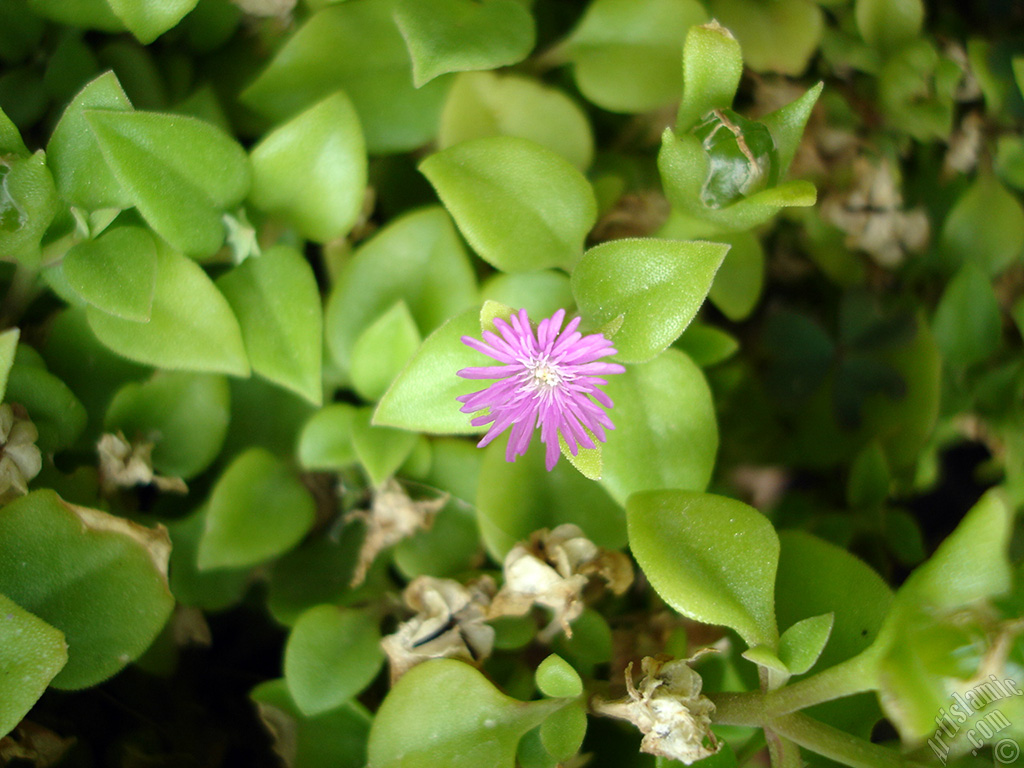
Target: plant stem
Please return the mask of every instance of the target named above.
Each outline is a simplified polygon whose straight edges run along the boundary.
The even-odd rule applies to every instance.
[[[759,692],[747,692],[745,693],[708,693],[707,695],[715,705],[716,709],[713,720],[714,724],[754,727],[762,727],[765,719],[766,710],[765,695]]]
[[[857,656],[812,676],[777,690],[769,692],[764,699],[769,716],[784,715],[820,703],[866,691],[876,689],[874,669],[875,660],[869,649]]]
[[[773,719],[770,724],[771,730],[804,748],[852,768],[926,768],[921,764],[907,760],[899,753],[844,732],[799,713],[794,713]]]

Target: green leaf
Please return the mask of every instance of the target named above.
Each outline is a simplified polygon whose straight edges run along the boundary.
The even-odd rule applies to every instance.
[[[652,359],[666,348],[681,334],[700,308],[728,249],[727,245],[699,242],[686,242],[645,238],[630,238],[607,242],[588,250],[572,275],[572,288],[582,315],[592,327],[601,327],[623,314],[624,319],[614,338],[619,360],[627,362],[641,362]]]
[[[156,288],[149,322],[142,323],[111,316],[91,306],[87,311],[89,326],[102,343],[119,354],[132,360],[164,368],[225,373],[238,376],[248,376],[249,368],[241,332],[230,306],[199,265],[157,242],[157,267]]]
[[[374,485],[379,485],[395,474],[409,456],[415,447],[417,435],[412,432],[371,424],[372,408],[361,408],[352,416],[352,441],[355,453]]]
[[[476,504],[482,539],[490,555],[499,563],[517,542],[526,541],[533,532],[543,528],[552,529],[563,523],[575,523],[596,545],[611,549],[621,548],[626,542],[625,519],[623,512],[601,486],[588,480],[564,462],[559,462],[551,473],[544,471],[544,449],[536,440],[527,453],[512,463],[505,461],[505,449],[503,436],[484,449],[484,457],[479,480]]]
[[[993,174],[982,173],[972,185],[961,195],[944,221],[939,238],[941,254],[954,269],[965,263],[974,263],[990,276],[1001,274],[1024,250],[1024,209],[1016,196],[1006,189]]]
[[[741,656],[759,666],[786,676],[790,675],[790,670],[771,649],[763,645],[757,645],[749,648],[741,654]]]
[[[717,327],[695,321],[691,323],[676,344],[694,363],[703,368],[712,367],[732,357],[739,349],[739,343],[736,338]]]
[[[176,600],[183,605],[193,606],[206,611],[219,611],[234,605],[242,599],[250,581],[250,568],[199,570],[197,561],[199,544],[206,526],[207,508],[205,504],[188,517],[172,522],[168,528],[172,544],[170,563],[170,586]]]
[[[26,611],[0,593],[0,665],[0,679],[4,680],[0,700],[0,738],[13,730],[41,696],[50,682],[67,663],[68,652],[63,633],[36,616]]]
[[[0,332],[0,402],[5,401],[5,397],[9,374],[14,362],[16,349],[20,335],[20,329],[16,327]]]
[[[691,27],[686,34],[683,50],[683,80],[682,99],[677,115],[676,130],[682,133],[689,131],[712,110],[731,108],[744,65],[739,44],[730,31],[715,21],[706,24]]]
[[[396,377],[402,370],[419,347],[422,341],[415,322],[405,303],[400,300],[364,331],[357,340],[352,351],[351,366],[352,380],[357,392],[366,400],[375,401],[381,398]]]
[[[106,0],[29,0],[29,6],[32,11],[44,17],[69,25],[101,30],[109,32],[116,32],[124,30],[124,24],[114,14]]]
[[[597,218],[596,201],[590,184],[568,161],[548,149],[528,140],[509,136],[498,136],[467,141],[430,156],[418,166],[433,185],[471,246],[488,262],[506,272],[528,271],[550,267],[572,267],[582,253],[584,240]],[[509,232],[516,232],[515,240],[508,238]]]
[[[517,75],[501,75],[491,72],[462,73],[455,79],[442,111],[438,143],[441,150],[464,141],[498,135],[515,136],[533,141],[561,155],[581,171],[585,171],[593,160],[594,140],[587,115],[574,101],[561,91],[533,79]]]
[[[475,278],[464,248],[448,215],[440,207],[431,207],[397,218],[361,247],[339,276],[328,301],[325,323],[327,343],[335,362],[343,372],[348,373],[352,348],[362,332],[399,300],[404,300],[423,335],[428,334],[449,319],[478,302]]]
[[[443,73],[494,69],[521,62],[532,50],[535,39],[534,21],[530,11],[516,0],[485,0],[481,4],[469,0],[398,0],[395,11],[395,19],[412,59],[414,85],[418,88]]]
[[[442,659],[428,661],[410,670],[388,694],[373,721],[368,748],[368,764],[374,768],[436,768],[439,764],[449,768],[475,768],[512,765],[519,739],[552,712],[562,707],[564,702],[559,700],[521,702],[499,692],[479,671],[460,661]],[[445,706],[436,706],[442,700]]]
[[[218,279],[217,286],[224,295],[238,319],[248,358],[255,372],[319,405],[322,401],[321,365],[323,342],[321,298],[314,274],[307,260],[298,252],[288,246],[276,246],[257,256],[253,256]]]
[[[778,639],[774,607],[775,578],[779,552],[779,540],[770,522],[758,511],[740,502],[720,496],[677,490],[638,492],[629,498],[626,506],[631,550],[656,591],[670,605],[682,614],[701,622],[726,626],[736,630],[749,646],[762,645],[775,649]]]
[[[41,149],[31,156],[20,158],[0,158],[0,252],[8,259],[15,259],[30,267],[35,267],[39,262],[39,243],[58,210],[59,201],[53,179],[47,167],[44,153]]]
[[[1002,320],[1000,308],[989,278],[980,268],[971,263],[966,263],[947,285],[936,311],[933,323],[934,337],[948,365],[958,368],[966,368],[983,361],[999,349],[1002,337]]]
[[[549,715],[540,726],[540,739],[545,749],[550,755],[558,760],[567,760],[578,752],[586,735],[587,727],[587,718],[586,709],[582,702],[578,702],[565,707]]]
[[[27,347],[23,345],[18,348],[18,353],[7,377],[6,401],[24,406],[40,434],[36,442],[43,454],[54,453],[75,443],[86,425],[87,417],[84,407],[67,386],[41,364],[37,365],[26,362],[22,356]]]
[[[163,627],[175,603],[167,585],[167,565],[170,543],[164,528],[150,529],[100,511],[69,505],[51,490],[39,490],[0,508],[0,593],[63,633],[68,645],[68,662],[52,681],[53,688],[76,690],[96,685],[142,654]]]
[[[574,456],[564,437],[559,433],[559,446],[561,454],[585,477],[591,480],[601,480],[603,471],[602,446],[594,439],[595,447],[590,449],[576,446],[577,451]],[[585,426],[584,429],[593,441],[594,435]]]
[[[134,204],[153,229],[174,247],[192,256],[208,256],[223,244],[225,232],[221,217],[223,211],[240,203],[249,191],[250,169],[244,150],[233,139],[212,125],[191,117],[160,113],[86,109],[82,113],[99,146],[105,161]]]
[[[351,99],[360,119],[368,151],[372,154],[408,151],[426,143],[436,136],[439,115],[449,82],[447,78],[437,80],[417,89],[413,85],[412,66],[405,43],[394,21],[397,0],[332,4],[311,15],[277,53],[267,69],[242,93],[242,101],[279,123],[342,89]]]
[[[883,504],[890,493],[891,475],[886,456],[881,446],[877,441],[873,441],[858,453],[851,467],[846,490],[847,505],[852,509],[867,509],[876,508]]]
[[[340,609],[332,605],[320,605],[303,613],[293,627],[285,647],[284,662],[285,679],[293,699],[305,715],[316,715],[335,708],[355,697],[375,678],[385,660],[380,645],[380,634],[373,614],[353,609]]]
[[[530,317],[539,319],[552,316],[558,309],[571,307],[574,302],[569,277],[560,271],[550,270],[509,274],[495,273],[480,287],[483,300],[496,302],[515,309],[526,308]]]
[[[198,0],[163,0],[156,2],[149,0],[105,0],[116,15],[142,44],[149,44],[162,34],[174,27],[196,6]]]
[[[327,242],[342,237],[349,232],[361,213],[366,186],[367,168],[366,150],[358,116],[349,98],[342,92],[336,92],[267,134],[251,151],[253,182],[249,200],[257,207],[284,218],[295,227],[302,236],[318,242]]]
[[[214,486],[209,502],[205,532],[199,544],[198,563],[200,569],[249,566],[268,560],[289,550],[307,533],[314,521],[314,501],[307,489],[284,463],[262,448],[251,448],[234,459]]]
[[[311,717],[305,717],[290,695],[284,678],[261,683],[249,694],[257,706],[260,718],[274,738],[276,753],[289,755],[295,768],[363,768],[366,764],[366,743],[372,717],[361,704],[354,701],[322,714]]]
[[[30,154],[25,144],[17,127],[4,112],[0,109],[0,150],[3,154],[24,157]],[[13,8],[13,6],[8,6],[8,8]]]
[[[778,656],[792,674],[802,674],[808,671],[819,658],[830,636],[834,621],[834,613],[826,613],[798,621],[788,628],[780,637]]]
[[[803,74],[820,45],[824,28],[824,16],[817,3],[806,0],[774,0],[768,3],[750,3],[743,0],[712,0],[709,4],[712,15],[734,33],[743,49],[743,57],[747,66],[758,72],[773,72],[794,77]]]
[[[121,430],[130,440],[139,437],[155,444],[152,454],[154,468],[163,475],[188,479],[197,475],[210,466],[219,454],[226,434],[230,413],[230,395],[227,381],[223,376],[182,372],[159,372],[144,383],[128,383],[115,394],[106,412],[105,427],[107,431]]]
[[[157,252],[153,238],[145,228],[127,226],[110,229],[97,239],[80,242],[69,250],[62,261],[62,270],[70,286],[89,304],[110,315],[138,322],[150,320],[156,284]]]
[[[47,156],[58,190],[70,203],[90,211],[105,208],[127,208],[133,205],[132,197],[121,186],[104,159],[99,145],[86,120],[84,111],[94,109],[131,111],[132,106],[113,72],[107,72],[88,83],[65,109],[47,145]]]
[[[609,377],[605,391],[615,404],[610,414],[616,426],[603,447],[604,471],[602,484],[620,505],[625,505],[627,498],[637,491],[667,488],[703,491],[711,477],[718,445],[718,432],[711,392],[701,371],[682,351],[670,350],[648,363],[629,366],[625,374]]]
[[[556,698],[577,697],[583,694],[583,685],[579,675],[573,667],[556,654],[552,654],[543,660],[537,668],[535,674],[538,689],[546,696]]]
[[[855,0],[855,16],[859,32],[868,45],[892,52],[919,35],[924,20],[925,10],[922,0]]]
[[[824,83],[820,83],[807,90],[804,95],[784,106],[760,118],[761,122],[768,128],[776,144],[779,161],[778,178],[784,178],[796,154],[808,120],[815,105],[824,88]]]
[[[471,417],[459,410],[460,404],[455,397],[480,389],[480,382],[457,377],[457,371],[463,368],[481,365],[482,355],[461,342],[463,336],[480,337],[479,310],[471,308],[452,319],[427,338],[381,399],[373,416],[373,424],[435,434],[473,434],[485,431],[484,427],[475,427],[470,424]]]
[[[681,66],[682,43],[689,27],[708,20],[706,9],[693,0],[651,0],[642,4],[626,0],[596,0],[590,3],[582,19],[566,43],[566,54],[573,65],[576,84],[586,98],[601,108],[617,112],[638,113],[652,110],[678,100],[682,84]]]
[[[358,461],[352,442],[352,422],[357,408],[346,403],[331,403],[317,411],[304,425],[298,440],[297,455],[299,463],[304,469],[312,471],[337,471]]]

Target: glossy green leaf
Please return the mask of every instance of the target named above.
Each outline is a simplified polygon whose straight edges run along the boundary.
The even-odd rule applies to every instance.
[[[89,325],[100,341],[114,351],[132,360],[164,368],[226,373],[238,376],[248,376],[249,366],[238,323],[229,305],[203,270],[193,261],[158,243],[156,287],[149,321],[144,323],[118,318],[91,307],[87,311]]]
[[[540,740],[549,754],[559,760],[567,760],[578,752],[583,742],[587,729],[587,715],[585,706],[580,703],[574,703],[548,716],[540,726]]]
[[[529,140],[508,136],[498,136],[467,141],[430,156],[418,166],[431,182],[471,246],[488,262],[506,272],[528,271],[556,266],[569,268],[582,254],[584,240],[597,218],[596,203],[591,185],[568,161],[546,148]],[[509,240],[508,232],[516,232],[515,240]]]
[[[306,717],[289,694],[286,682],[283,678],[262,683],[252,690],[250,696],[256,704],[260,718],[274,738],[276,751],[289,757],[291,768],[363,768],[366,764],[366,744],[372,717],[362,705],[354,701],[319,715]]]
[[[68,657],[67,645],[62,632],[36,616],[26,611],[0,593],[0,667],[0,677],[3,681],[3,695],[0,699],[0,734],[5,735],[14,729],[43,693],[50,682],[66,664]]]
[[[170,545],[165,529],[149,529],[99,511],[65,504],[53,491],[39,490],[0,508],[0,593],[62,632],[68,645],[68,662],[51,683],[56,688],[75,690],[93,686],[119,671],[148,647],[165,623],[175,602],[167,586],[167,563]]]
[[[533,532],[543,528],[552,529],[563,523],[573,523],[579,526],[587,537],[600,546],[613,549],[621,548],[626,542],[625,515],[601,486],[585,478],[566,462],[560,461],[552,472],[544,472],[544,448],[536,439],[525,456],[520,456],[512,463],[505,461],[505,438],[501,437],[485,449],[476,500],[478,520],[484,545],[498,563],[517,542],[526,541]]]
[[[39,435],[36,443],[43,453],[53,453],[73,445],[84,429],[87,419],[84,407],[67,386],[41,364],[30,364],[22,355],[28,348],[23,345],[18,350],[15,360],[7,375],[6,401],[24,406]]]
[[[107,72],[87,84],[66,108],[47,145],[47,158],[59,191],[69,202],[88,210],[107,208],[127,208],[133,205],[133,198],[125,191],[104,160],[100,147],[85,118],[84,111],[95,109],[130,111],[132,106],[113,72]]]
[[[82,113],[99,146],[107,165],[147,222],[172,246],[192,256],[209,256],[223,244],[225,231],[221,218],[223,211],[240,203],[250,189],[250,168],[244,150],[230,137],[212,125],[191,117],[151,112],[129,112],[104,109],[85,109]]]
[[[1009,191],[991,174],[983,173],[960,197],[944,221],[939,238],[939,245],[943,256],[954,269],[965,263],[974,263],[990,276],[1001,273],[1024,252],[1024,209],[1016,196]]]
[[[148,44],[165,32],[174,27],[196,6],[198,0],[163,0],[156,2],[149,0],[105,0],[115,14],[141,43]]]
[[[284,673],[291,696],[305,715],[316,715],[336,707],[353,698],[375,678],[385,660],[380,645],[380,634],[373,614],[351,609],[340,609],[332,605],[321,605],[304,612],[292,629],[285,648]]]
[[[382,315],[359,336],[352,350],[351,366],[352,380],[357,392],[368,401],[378,400],[387,390],[393,381],[420,346],[421,338],[415,322],[405,303],[401,300]]]
[[[702,622],[734,628],[750,646],[765,645],[774,648],[778,640],[774,607],[775,579],[779,553],[779,541],[771,523],[758,511],[738,501],[724,497],[679,490],[637,492],[629,498],[626,506],[631,550],[658,594],[680,613]]]
[[[242,93],[242,101],[277,121],[284,120],[340,90],[347,94],[359,115],[368,151],[375,154],[410,150],[428,142],[436,135],[439,115],[449,82],[445,79],[436,80],[418,89],[413,86],[412,66],[405,43],[394,20],[397,0],[376,0],[372,2],[341,3],[329,5],[311,15],[277,53],[267,69]]]
[[[298,461],[304,469],[313,471],[338,470],[355,463],[357,459],[352,442],[352,423],[356,408],[346,403],[332,403],[319,410],[305,423],[299,436],[297,451]]]
[[[886,51],[893,51],[919,34],[924,20],[925,10],[922,0],[855,0],[855,16],[859,32],[868,44]]]
[[[8,259],[15,259],[30,267],[39,265],[39,243],[57,212],[59,203],[54,181],[47,167],[45,155],[41,150],[29,156],[21,158],[5,158],[0,161],[0,252]]]
[[[583,693],[583,685],[579,675],[573,667],[556,654],[552,654],[543,660],[537,668],[535,674],[538,689],[545,695],[554,698],[577,697]]]
[[[834,614],[826,613],[798,621],[788,628],[780,637],[778,654],[780,659],[793,674],[802,674],[808,671],[819,658],[830,636],[834,621]]]
[[[9,373],[14,362],[17,345],[20,337],[20,329],[15,327],[0,332],[0,402],[4,402]]]
[[[374,424],[436,434],[472,434],[482,432],[484,428],[471,426],[469,415],[461,412],[457,396],[470,393],[481,388],[480,382],[458,377],[457,372],[463,368],[481,365],[486,358],[460,341],[463,336],[480,337],[479,311],[474,308],[465,311],[445,324],[427,338],[381,399],[373,418]]]
[[[572,288],[582,315],[591,326],[600,327],[621,315],[625,318],[613,339],[621,362],[642,362],[655,357],[678,337],[697,313],[729,247],[723,244],[635,238],[611,241],[589,249],[572,275]]]
[[[683,82],[682,97],[676,121],[676,130],[682,133],[690,130],[712,110],[731,108],[744,65],[739,44],[728,29],[714,21],[708,24],[691,27],[686,34],[683,50]]]
[[[279,555],[292,548],[308,532],[314,521],[314,501],[309,492],[286,465],[262,448],[251,448],[234,459],[214,486],[209,502],[205,532],[199,544],[198,563],[201,570],[216,568],[254,565]]]
[[[711,392],[701,370],[683,352],[670,350],[648,363],[629,366],[625,374],[608,377],[609,384],[603,388],[615,405],[609,412],[617,429],[608,434],[608,441],[603,447],[604,471],[602,484],[619,504],[624,505],[629,496],[638,491],[668,488],[703,491],[710,480],[718,447],[718,432]]]
[[[958,368],[965,368],[985,360],[999,348],[1001,342],[1002,320],[998,302],[989,279],[981,269],[973,264],[967,262],[947,285],[936,311],[933,323],[934,337],[948,365]]]
[[[167,527],[172,543],[170,563],[170,588],[179,604],[197,607],[205,611],[220,611],[233,605],[241,600],[250,581],[250,568],[228,568],[200,570],[198,566],[198,550],[206,525],[207,508],[206,504],[187,517],[173,522]]]
[[[357,411],[352,418],[352,441],[355,453],[374,485],[379,485],[393,475],[402,465],[414,449],[417,437],[415,433],[399,429],[371,424],[372,409],[364,408]]]
[[[593,157],[594,139],[586,113],[566,94],[534,79],[516,75],[501,75],[491,72],[462,73],[455,80],[444,105],[437,145],[443,149],[467,140],[499,135],[515,136],[533,141],[561,155],[581,171],[588,169]]]
[[[371,730],[368,752],[370,768],[434,768],[440,764],[450,768],[480,768],[484,766],[512,766],[518,742],[522,736],[564,703],[555,699],[523,703],[499,692],[479,671],[460,661],[441,659],[426,662],[410,670],[389,693],[377,713]],[[436,706],[437,701],[445,701],[445,706]]]
[[[122,431],[130,441],[137,438],[154,443],[152,457],[154,469],[165,476],[188,478],[194,477],[210,466],[219,454],[227,431],[230,413],[230,396],[228,382],[223,376],[182,372],[160,372],[144,383],[128,383],[115,394],[106,412],[105,427],[107,431]]]
[[[740,0],[712,0],[709,4],[712,15],[735,35],[742,47],[744,61],[748,67],[758,72],[773,72],[794,77],[803,74],[820,45],[824,28],[824,15],[817,3],[806,0],[774,0],[768,3],[751,3]]]
[[[346,235],[361,214],[366,185],[367,166],[366,151],[358,116],[349,98],[342,91],[331,95],[274,130],[259,142],[251,153],[253,180],[250,200],[256,207],[284,218],[296,228],[302,236],[320,242],[327,242]]]
[[[481,4],[469,0],[398,0],[395,11],[395,19],[412,59],[414,84],[418,88],[440,75],[450,72],[489,70],[518,63],[528,55],[533,47],[535,38],[533,17],[527,8],[515,0],[485,0]]]
[[[321,365],[323,343],[321,299],[315,277],[307,260],[298,251],[286,246],[276,246],[257,256],[253,256],[218,279],[217,286],[224,295],[238,319],[248,358],[255,372],[319,405],[322,400]]]
[[[144,322],[150,320],[156,284],[157,254],[155,242],[147,230],[139,227],[125,226],[107,231],[97,239],[80,242],[69,250],[62,262],[62,270],[67,281],[83,300],[105,313],[129,320]]]
[[[601,108],[617,112],[637,113],[652,110],[678,99],[682,84],[681,61],[683,39],[691,25],[703,23],[709,18],[704,8],[692,0],[660,0],[638,3],[627,0],[595,0],[588,7],[582,19],[566,43],[566,55],[572,63],[577,86],[586,98]]]
[[[428,334],[450,318],[478,302],[475,278],[465,250],[449,217],[441,208],[431,207],[397,218],[361,247],[339,276],[328,302],[325,320],[327,344],[337,365],[345,372],[349,370],[352,347],[363,332],[398,300],[404,300],[423,335]]]

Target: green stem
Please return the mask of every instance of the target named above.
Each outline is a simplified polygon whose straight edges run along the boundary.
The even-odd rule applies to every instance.
[[[770,730],[804,748],[852,768],[926,768],[922,764],[906,760],[899,753],[872,743],[815,720],[801,713],[795,713],[773,719],[770,724]]]
[[[766,710],[765,701],[765,695],[759,692],[748,692],[744,693],[707,693],[708,698],[715,704],[716,709],[713,719],[714,724],[754,727],[762,727],[764,722]]]
[[[766,694],[765,701],[767,712],[772,716],[783,715],[812,706],[816,704],[875,689],[875,658],[868,650],[859,655],[812,676]]]

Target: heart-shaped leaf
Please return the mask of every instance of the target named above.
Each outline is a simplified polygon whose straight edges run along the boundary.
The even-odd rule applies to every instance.
[[[155,241],[145,228],[125,226],[107,231],[96,240],[84,241],[71,248],[62,260],[62,270],[70,286],[89,304],[110,315],[143,323],[150,319],[156,285],[157,255]]]
[[[205,256],[214,253],[224,241],[223,211],[241,202],[249,191],[250,173],[248,159],[243,149],[229,136],[209,123],[186,116],[159,113],[87,109],[82,113],[98,144],[106,163],[140,212],[153,229],[173,246],[190,255]]]
[[[144,323],[118,318],[90,306],[87,312],[90,327],[103,344],[129,359],[164,368],[227,373],[238,376],[248,376],[249,366],[238,323],[228,303],[198,264],[158,243],[156,288],[149,322]]]
[[[311,266],[301,254],[288,246],[276,246],[257,256],[253,256],[218,279],[217,284],[237,316],[250,364],[255,372],[319,405],[322,401],[321,371],[323,342],[323,314],[319,290]]]
[[[358,117],[348,97],[339,91],[306,110],[263,138],[252,151],[253,184],[250,199],[255,206],[286,219],[305,237],[320,242],[326,242],[346,235],[361,213],[365,191],[367,168],[366,151]]]
[[[433,185],[471,246],[488,262],[506,272],[530,271],[555,266],[570,268],[582,253],[584,239],[596,220],[597,208],[592,188],[580,172],[561,156],[531,141],[508,136],[498,136],[467,141],[430,156],[418,166]],[[515,232],[515,239],[509,238],[509,232]]]
[[[626,506],[631,550],[657,593],[679,612],[696,620],[733,628],[750,646],[763,645],[775,649],[778,639],[774,609],[775,578],[779,552],[779,540],[772,525],[760,512],[739,501],[720,496],[677,490],[642,491],[630,497]]]
[[[199,544],[198,563],[200,569],[249,566],[270,559],[291,549],[308,531],[314,520],[314,501],[307,489],[286,465],[263,448],[250,448],[232,461],[215,485],[209,501],[205,532]]]
[[[63,633],[68,645],[68,662],[52,681],[53,687],[75,690],[96,685],[142,654],[163,627],[175,602],[166,584],[170,542],[164,528],[150,529],[100,511],[69,505],[51,490],[39,490],[0,508],[0,593]]]
[[[484,0],[478,3],[471,0],[399,0],[395,10],[395,18],[412,58],[414,84],[418,88],[443,73],[479,70],[489,70],[518,63],[529,54],[534,44],[535,34],[532,14],[518,0]]]
[[[714,243],[632,238],[607,242],[590,249],[572,274],[572,288],[582,315],[591,326],[598,328],[623,315],[622,326],[613,337],[620,361],[639,362],[649,360],[666,348],[680,335],[699,310],[729,246]]]

